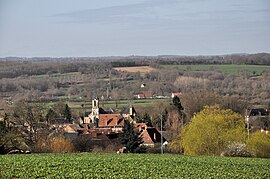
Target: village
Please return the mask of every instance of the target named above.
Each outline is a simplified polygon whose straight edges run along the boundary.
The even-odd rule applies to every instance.
[[[91,151],[94,147],[99,148],[99,151],[120,152],[118,151],[128,152],[122,149],[127,147],[119,142],[119,136],[123,135],[123,128],[126,122],[130,124],[140,140],[137,147],[141,147],[150,148],[149,151],[162,152],[167,148],[167,145],[171,143],[173,139],[171,132],[163,128],[161,124],[165,125],[161,119],[160,124],[155,127],[145,119],[140,119],[137,117],[137,113],[131,101],[119,112],[115,112],[112,108],[108,109],[103,109],[100,105],[100,101],[98,97],[92,99],[91,109],[85,110],[84,115],[77,119],[75,119],[70,115],[60,118],[50,118],[50,120],[37,122],[27,120],[22,123],[15,120],[8,119],[7,116],[0,116],[1,127],[8,126],[21,132],[22,135],[17,135],[31,140],[40,146],[30,147],[21,138],[21,142],[8,141],[7,144],[1,146],[1,153],[19,153],[42,152],[51,152],[48,148],[50,144],[47,142],[58,136],[62,136],[67,142],[71,142],[78,151]],[[245,122],[248,133],[259,131],[268,134],[270,125],[268,109],[260,108],[253,108],[246,111]],[[180,101],[182,93],[171,93],[171,99],[173,102],[178,101],[180,106],[179,114],[183,111]],[[139,94],[135,96],[139,99],[153,98],[153,95]],[[57,145],[61,152],[69,152],[70,149],[65,149],[65,143]],[[182,117],[179,115],[179,121]],[[184,124],[179,123],[180,126]],[[110,149],[107,150],[108,146]]]
[[[20,179],[29,178],[170,178],[270,178],[269,166],[270,150],[270,18],[269,0],[226,0],[212,1],[195,0],[191,1],[163,0],[105,0],[101,1],[31,0],[0,0],[0,174],[0,178]]]
[[[165,146],[169,143],[163,135],[162,137],[162,131],[159,130],[151,125],[148,127],[146,123],[140,122],[136,119],[137,112],[130,101],[123,110],[117,113],[115,113],[113,109],[106,110],[100,107],[100,100],[96,96],[92,101],[92,108],[87,110],[79,119],[74,119],[72,116],[60,118],[52,118],[48,121],[42,122],[25,121],[22,123],[15,120],[11,120],[5,119],[5,116],[0,116],[0,123],[18,130],[25,134],[25,137],[31,137],[26,134],[31,132],[36,141],[34,142],[38,143],[39,137],[45,133],[45,138],[52,138],[59,135],[70,141],[76,141],[76,139],[83,139],[88,142],[91,140],[90,145],[108,144],[109,145],[118,139],[119,135],[123,133],[123,128],[126,122],[131,124],[136,132],[139,133],[142,140],[141,145],[148,147],[153,147],[156,145]],[[27,153],[31,152],[30,146],[29,148],[24,141],[22,144],[11,145],[4,149],[2,145],[2,153]],[[144,95],[135,95],[139,99],[143,99],[152,98],[153,96],[149,96],[142,94]],[[172,93],[172,97],[176,97],[177,95],[181,95],[181,93]],[[46,148],[47,143],[44,141],[40,145]],[[101,145],[105,148],[108,146]],[[24,146],[21,149],[20,146]],[[123,147],[119,147],[120,150]]]

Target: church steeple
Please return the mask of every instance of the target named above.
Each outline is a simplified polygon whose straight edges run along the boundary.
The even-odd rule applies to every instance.
[[[98,98],[94,98],[92,101],[92,115],[97,118],[99,118],[99,99]]]

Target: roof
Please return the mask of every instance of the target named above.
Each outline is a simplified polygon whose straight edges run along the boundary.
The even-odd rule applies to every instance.
[[[99,108],[99,114],[107,114],[109,113],[102,108]]]
[[[261,108],[256,108],[258,109],[251,109],[250,114],[250,116],[267,116],[267,111],[265,109]]]
[[[179,92],[172,93],[172,96],[178,96],[178,97],[182,95],[182,93],[180,92]]]
[[[130,107],[132,107],[132,112],[135,113],[136,113],[136,111],[132,104],[131,103],[127,105],[120,113],[121,114],[130,114]]]
[[[153,94],[150,92],[146,92],[148,93],[142,93],[134,95],[137,96],[139,98],[149,98],[153,97]]]
[[[98,127],[113,126],[123,126],[124,124],[124,120],[121,115],[122,114],[100,114],[99,116]]]
[[[154,127],[151,127],[147,128],[144,132],[144,140],[146,144],[149,143],[160,143],[161,141],[161,135],[159,131],[155,128]],[[167,141],[163,136],[162,139],[163,137],[163,142]]]
[[[66,125],[64,128],[64,131],[67,132],[78,132],[76,131],[80,130],[80,126],[76,124],[68,124],[70,125]]]
[[[135,125],[134,123],[135,127],[141,127],[144,128],[142,127],[147,128],[147,125],[144,123],[135,123]]]

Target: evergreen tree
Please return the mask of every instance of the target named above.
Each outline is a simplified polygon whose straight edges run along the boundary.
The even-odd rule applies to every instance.
[[[49,123],[54,119],[58,116],[57,115],[53,109],[49,109],[46,115],[46,121]]]
[[[176,95],[173,99],[173,105],[176,106],[179,112],[185,109],[183,107],[182,105],[179,97],[177,96]]]
[[[140,123],[144,123],[149,127],[153,127],[152,123],[151,118],[148,113],[145,112],[143,116],[141,117],[136,117],[138,118],[137,122]]]
[[[182,125],[183,126],[186,122],[184,121],[185,115],[183,111],[184,109],[184,107],[182,106],[180,98],[177,96],[176,95],[173,99],[173,104],[176,108],[180,118]]]
[[[71,118],[71,111],[70,107],[66,104],[63,112],[63,117],[69,120],[70,122]]]
[[[148,113],[145,113],[143,117],[143,122],[149,127],[153,127],[151,119]]]
[[[123,130],[123,132],[119,137],[120,142],[126,147],[129,152],[134,153],[138,150],[140,146],[143,142],[143,140],[141,135],[142,131],[138,131],[138,132],[135,131],[135,127],[129,122],[131,121],[125,120]]]

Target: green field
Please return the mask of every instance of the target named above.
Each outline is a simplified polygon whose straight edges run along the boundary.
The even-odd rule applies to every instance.
[[[270,159],[241,158],[205,157],[193,157],[167,154],[163,155],[155,154],[124,154],[120,155],[116,154],[105,154],[83,153],[79,153],[77,154],[40,154],[18,155],[4,155],[0,156],[0,178],[9,178],[13,176],[24,178],[270,178],[269,165],[270,167]]]
[[[223,65],[207,65],[201,64],[203,65],[162,65],[162,67],[167,68],[175,68],[175,67],[182,71],[186,70],[187,71],[221,71],[222,73],[229,74],[235,74],[240,71],[242,70],[246,70],[255,75],[262,75],[260,74],[264,71],[270,71],[270,66],[262,65],[239,65],[233,64]]]
[[[104,108],[106,110],[111,108],[116,109],[122,109],[124,108],[131,102],[134,107],[146,107],[154,105],[154,103],[159,102],[169,103],[172,100],[170,99],[139,99],[134,100],[122,100],[114,101],[116,100],[106,101],[100,101],[100,107]],[[63,102],[69,105],[72,109],[83,110],[82,104],[86,105],[85,106],[85,108],[88,112],[91,108],[92,102],[88,100],[87,101],[75,102],[68,102],[70,101]],[[47,103],[36,103],[44,106],[44,108],[48,108],[52,106],[58,102],[49,102]]]

